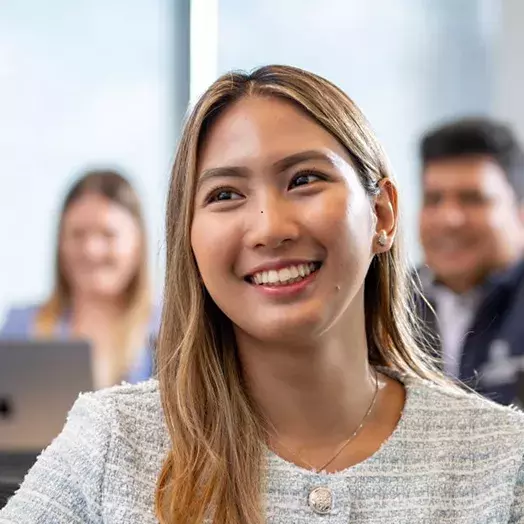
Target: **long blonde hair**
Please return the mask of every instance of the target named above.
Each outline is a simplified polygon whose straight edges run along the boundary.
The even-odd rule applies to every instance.
[[[133,217],[138,225],[141,238],[141,250],[138,268],[124,293],[126,309],[118,325],[114,325],[116,344],[115,351],[119,351],[116,364],[118,375],[122,378],[128,370],[145,340],[148,321],[152,308],[145,223],[138,195],[134,188],[126,178],[113,169],[99,169],[86,172],[69,190],[64,200],[59,220],[57,249],[55,259],[55,284],[50,297],[40,308],[37,314],[35,330],[38,337],[48,337],[52,336],[59,321],[69,309],[71,301],[71,290],[63,269],[59,248],[64,216],[69,208],[79,199],[86,194],[100,195],[126,209]]]
[[[167,263],[164,311],[157,353],[161,398],[171,442],[171,448],[158,481],[156,500],[157,515],[162,524],[199,524],[207,517],[215,524],[261,524],[263,520],[263,477],[264,430],[262,421],[243,386],[231,323],[212,301],[201,282],[190,242],[199,148],[218,115],[241,98],[249,96],[277,97],[292,102],[340,141],[351,156],[363,186],[371,199],[377,192],[377,184],[381,179],[391,176],[386,157],[360,110],[344,92],[323,78],[297,68],[284,66],[266,66],[247,74],[233,72],[220,77],[200,99],[187,119],[173,167],[167,210]],[[375,257],[365,278],[365,314],[370,363],[447,385],[428,354],[421,346],[414,316],[408,266],[396,240],[391,250]]]

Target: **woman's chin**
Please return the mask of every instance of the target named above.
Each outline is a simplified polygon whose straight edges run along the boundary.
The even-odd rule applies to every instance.
[[[313,338],[323,332],[326,324],[325,320],[318,314],[312,315],[303,315],[299,316],[295,315],[282,316],[274,319],[268,319],[255,323],[250,321],[249,325],[239,326],[241,330],[252,338],[265,343],[278,344],[288,344],[299,345],[303,342],[311,343]]]
[[[83,297],[87,299],[97,300],[108,301],[117,299],[121,296],[123,289],[119,286],[109,285],[105,283],[100,284],[98,283],[94,283],[91,285],[78,286],[75,290],[76,294]]]

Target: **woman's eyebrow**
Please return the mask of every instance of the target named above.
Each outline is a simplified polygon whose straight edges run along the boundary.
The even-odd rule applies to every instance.
[[[240,178],[246,178],[248,173],[248,169],[243,167],[235,166],[226,166],[224,167],[220,167],[210,168],[205,170],[200,174],[198,182],[198,186],[199,188],[202,184],[211,179],[220,177],[221,178],[227,177]]]
[[[306,161],[317,160],[328,163],[332,166],[336,165],[335,160],[328,154],[319,150],[305,150],[307,151],[298,152],[278,160],[272,165],[278,171],[283,171],[295,165]]]
[[[272,166],[275,171],[284,171],[300,163],[313,160],[322,161],[336,167],[336,161],[328,154],[318,150],[306,150],[282,158],[274,162]],[[210,179],[219,177],[223,177],[246,178],[250,170],[246,167],[238,166],[221,166],[203,170],[199,177],[198,183],[198,187]]]

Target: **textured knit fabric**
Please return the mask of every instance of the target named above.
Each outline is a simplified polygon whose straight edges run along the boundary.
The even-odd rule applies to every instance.
[[[405,379],[407,394],[403,414],[393,434],[372,457],[355,466],[336,474],[310,472],[287,462],[268,451],[266,493],[266,521],[271,524],[387,524],[456,523],[481,524],[524,523],[524,470],[522,463],[524,448],[524,415],[514,409],[496,405],[480,398],[449,392],[416,379]],[[72,410],[64,431],[41,456],[18,492],[0,513],[0,524],[152,524],[156,522],[153,507],[156,480],[169,444],[160,404],[157,382],[152,380],[137,386],[123,386],[81,396]],[[316,514],[308,504],[308,495],[316,487],[329,488],[333,498],[331,510],[325,515]]]

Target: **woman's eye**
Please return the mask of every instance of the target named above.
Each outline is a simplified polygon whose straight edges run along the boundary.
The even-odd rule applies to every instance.
[[[310,172],[304,172],[296,175],[292,180],[290,184],[290,188],[307,185],[317,181],[323,179],[322,175],[316,173]]]
[[[235,190],[222,189],[217,191],[210,195],[208,199],[208,203],[217,202],[235,200],[242,198]]]
[[[103,234],[104,238],[107,240],[114,240],[117,236],[117,232],[115,231],[105,231]]]

